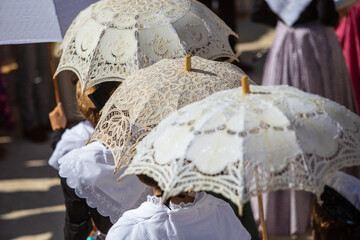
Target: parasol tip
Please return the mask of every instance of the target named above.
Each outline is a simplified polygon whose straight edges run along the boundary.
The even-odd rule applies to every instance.
[[[243,75],[241,81],[242,79],[242,84],[243,94],[250,94],[249,79],[247,75]]]
[[[191,69],[191,54],[190,56],[189,54],[185,56],[185,69],[186,71],[190,71]]]

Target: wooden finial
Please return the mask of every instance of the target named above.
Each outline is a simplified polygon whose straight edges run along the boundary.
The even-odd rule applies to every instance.
[[[191,69],[191,55],[186,55],[185,58],[185,69],[186,71],[190,71]]]
[[[250,94],[249,81],[249,80],[248,76],[244,75],[241,80],[242,80],[242,84],[243,94]]]

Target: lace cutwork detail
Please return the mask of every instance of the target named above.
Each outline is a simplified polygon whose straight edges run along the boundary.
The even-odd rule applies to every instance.
[[[59,175],[66,179],[68,186],[74,189],[78,197],[86,199],[86,203],[92,208],[96,208],[99,213],[104,216],[109,216],[112,223],[115,223],[122,215],[125,211],[136,208],[142,204],[146,199],[147,195],[151,193],[152,189],[139,182],[136,176],[129,176],[129,178],[124,180],[126,184],[117,182],[116,180],[120,173],[115,177],[112,172],[114,166],[111,153],[107,151],[103,151],[104,147],[99,143],[92,143],[81,149],[76,149],[64,156],[59,161],[60,164]]]
[[[187,203],[181,202],[179,204],[175,204],[170,201],[169,204],[169,208],[172,210],[181,209],[187,207],[193,206],[196,202],[198,199],[199,195],[196,193],[191,195],[194,197],[194,201],[192,202]],[[150,202],[155,205],[162,205],[162,198],[154,195],[150,196],[149,194],[147,197],[147,202]]]
[[[147,202],[150,202],[155,205],[162,205],[161,201],[162,203],[161,197],[158,197],[154,195],[150,196],[149,194],[147,197]]]
[[[79,177],[79,175],[75,169],[73,163],[67,164],[70,166],[66,166],[66,170],[60,169],[59,173],[61,177],[66,178],[66,181],[69,187],[73,188],[75,191],[78,197],[86,199],[86,203],[92,208],[96,208],[99,213],[103,216],[107,217],[108,216],[113,224],[121,217],[123,213],[131,209],[134,209],[141,205],[146,198],[147,195],[151,192],[151,188],[148,189],[148,191],[144,191],[139,198],[134,201],[132,205],[128,205],[125,207],[121,205],[120,201],[116,201],[116,199],[113,199],[103,192],[103,190],[94,185],[94,183],[89,181],[84,177]],[[124,196],[131,192],[131,189],[127,190],[128,191],[123,190],[122,192]]]
[[[163,60],[152,66],[141,70],[135,75],[130,76],[113,94],[104,107],[101,118],[90,139],[101,141],[112,151],[116,164],[116,170],[128,165],[135,154],[135,148],[138,142],[142,140],[159,122],[171,113],[180,108],[186,105],[200,100],[218,91],[235,88],[241,86],[241,78],[244,74],[242,70],[231,64],[211,61],[196,57],[192,57],[192,64],[193,70],[189,72],[184,70],[184,59],[170,60]]]
[[[208,59],[213,59],[221,57],[235,57],[228,41],[228,35],[236,35],[228,26],[213,13],[199,2],[191,0],[110,0],[104,0],[96,3],[81,12],[69,27],[61,47],[62,55],[55,75],[64,70],[70,70],[76,73],[81,82],[83,91],[99,83],[107,81],[121,81],[127,76],[142,68],[149,66],[162,59],[182,58],[187,54],[198,56]]]
[[[259,192],[263,193],[281,189],[305,190],[320,195],[326,182],[335,171],[341,168],[360,164],[360,117],[335,102],[285,86],[278,87],[266,87],[269,93],[259,99],[254,95],[243,95],[239,89],[235,89],[216,93],[203,100],[184,107],[169,116],[158,125],[137,147],[138,153],[123,175],[132,174],[145,174],[153,178],[164,192],[163,197],[169,198],[189,189],[196,191],[213,191],[221,194],[235,203],[240,207]],[[264,90],[265,87],[251,85],[251,91]]]

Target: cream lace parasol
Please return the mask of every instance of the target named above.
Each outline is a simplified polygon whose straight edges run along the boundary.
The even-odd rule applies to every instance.
[[[80,79],[83,91],[99,83],[107,81],[121,81],[127,76],[142,68],[149,66],[162,59],[182,58],[187,54],[195,56],[200,56],[207,59],[213,59],[221,57],[235,57],[228,41],[229,35],[236,35],[229,27],[204,5],[194,0],[102,0],[83,10],[73,22],[66,34],[61,47],[62,55],[55,75],[64,70],[74,71]]]
[[[145,174],[157,181],[164,193],[164,199],[190,189],[197,191],[211,191],[219,193],[237,204],[239,208],[253,196],[263,192],[281,189],[305,190],[320,195],[326,182],[335,171],[343,167],[360,164],[360,117],[338,104],[322,97],[304,92],[289,86],[252,86],[250,95],[243,95],[240,89],[232,89],[216,93],[205,99],[187,106],[173,113],[164,120],[138,144],[136,156],[123,174]]]
[[[164,59],[149,67],[140,70],[135,74],[128,77],[114,93],[104,107],[101,118],[90,140],[99,140],[109,147],[114,156],[116,164],[116,170],[128,165],[135,153],[135,148],[138,142],[145,136],[163,119],[173,112],[180,108],[193,102],[199,101],[215,92],[241,86],[241,77],[245,75],[243,71],[230,63],[219,62],[203,59],[199,57],[192,57],[192,70],[187,72],[184,68],[184,59]]]

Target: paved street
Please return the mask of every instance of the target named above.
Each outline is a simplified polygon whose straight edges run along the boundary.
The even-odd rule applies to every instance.
[[[0,160],[0,239],[8,239],[25,240],[36,239],[41,240],[54,239],[63,239],[62,232],[62,228],[64,216],[64,210],[63,199],[56,171],[47,165],[47,160],[51,154],[52,150],[47,143],[39,144],[18,138],[0,137],[0,146],[6,150],[6,156]]]

